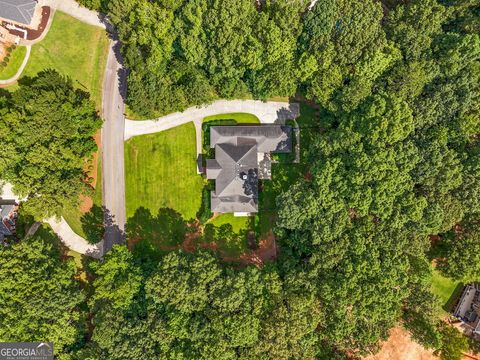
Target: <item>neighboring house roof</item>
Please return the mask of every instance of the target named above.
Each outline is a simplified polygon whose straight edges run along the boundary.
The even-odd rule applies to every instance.
[[[464,324],[473,329],[474,333],[480,334],[480,288],[477,284],[473,283],[466,286],[458,303],[453,312],[454,316],[461,320]]]
[[[12,235],[12,233],[8,227],[7,226],[6,222],[2,219],[0,219],[0,238],[4,238],[2,237]]]
[[[2,218],[10,216],[10,215],[13,211],[15,208],[17,204],[15,200],[8,199],[4,199],[0,197],[0,217]]]
[[[207,178],[215,180],[215,191],[211,191],[211,211],[220,213],[239,212],[258,212],[258,180],[264,174],[269,174],[270,162],[269,156],[258,155],[273,152],[288,152],[291,148],[291,128],[287,126],[273,125],[264,125],[262,126],[214,126],[210,128],[210,145],[215,148],[215,159],[208,159],[206,165]],[[261,164],[261,168],[268,171],[259,171],[259,157]]]
[[[0,18],[16,22],[27,25],[31,23],[35,10],[37,4],[36,0],[0,0]]]

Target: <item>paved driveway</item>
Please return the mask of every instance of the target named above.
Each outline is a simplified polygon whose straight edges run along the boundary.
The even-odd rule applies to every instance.
[[[192,107],[182,112],[178,112],[154,119],[142,121],[125,120],[125,140],[134,136],[159,132],[187,123],[191,121],[196,122],[202,121],[204,117],[225,113],[234,113],[238,112],[249,113],[256,115],[262,123],[282,123],[287,119],[297,118],[299,114],[299,105],[294,103],[278,102],[264,102],[256,100],[220,100],[206,106],[198,107]]]

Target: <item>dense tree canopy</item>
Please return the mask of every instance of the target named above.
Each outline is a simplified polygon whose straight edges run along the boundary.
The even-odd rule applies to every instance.
[[[56,238],[46,230],[40,229],[43,235],[36,235],[10,247],[0,247],[0,300],[2,305],[0,309],[0,341],[4,342],[29,341],[45,341],[54,342],[55,353],[60,354],[80,340],[82,331],[81,314],[78,307],[84,301],[84,295],[81,291],[78,283],[73,280],[76,270],[73,260],[66,262],[61,261],[59,250],[51,240]]]
[[[427,347],[441,350],[445,358],[456,358],[466,341],[438,322],[439,300],[431,291],[432,261],[446,277],[468,281],[480,278],[480,107],[480,47],[478,2],[454,0],[377,1],[373,0],[319,0],[310,9],[305,1],[197,0],[84,0],[86,5],[105,11],[118,31],[128,74],[128,104],[131,111],[141,116],[172,112],[219,98],[267,98],[296,95],[312,104],[315,114],[301,130],[302,159],[300,175],[278,195],[274,232],[282,249],[276,263],[262,267],[224,265],[211,252],[181,253],[130,252],[124,247],[115,247],[101,262],[92,265],[92,287],[88,303],[92,318],[91,342],[72,350],[72,356],[82,359],[160,359],[332,359],[375,351],[392,326],[402,319],[414,338]],[[73,89],[70,82],[48,71],[9,96],[0,98],[0,129],[6,156],[0,155],[0,173],[24,194],[60,207],[64,199],[77,199],[82,175],[79,160],[92,150],[91,136],[99,126],[93,107],[84,93]],[[160,224],[168,212],[139,214],[158,223],[147,236],[178,243],[187,230],[181,220],[161,233]],[[68,326],[63,343],[68,345],[74,333]],[[130,237],[140,232],[140,226],[126,229]],[[227,234],[220,230],[205,234],[213,237]],[[9,282],[8,294],[19,291]],[[16,249],[30,254],[24,243]]]
[[[80,354],[96,354],[102,358],[119,359],[173,358],[204,359],[263,358],[267,356],[277,359],[304,358],[315,358],[317,340],[315,331],[321,319],[320,307],[312,293],[303,291],[301,282],[296,279],[294,285],[283,283],[276,273],[270,269],[259,270],[253,267],[241,270],[221,266],[212,254],[204,252],[189,254],[178,252],[168,254],[155,266],[147,270],[125,247],[116,247],[108,254],[105,262],[95,267],[94,297],[95,307],[93,340]],[[122,307],[118,307],[118,298],[131,300],[122,302]],[[116,281],[112,274],[127,281]]]
[[[96,148],[93,136],[101,126],[101,122],[97,115],[94,104],[89,98],[88,93],[74,88],[71,80],[65,78],[53,70],[48,70],[38,74],[35,78],[22,82],[18,90],[8,95],[0,96],[0,134],[2,149],[0,156],[0,179],[13,183],[15,192],[22,197],[28,197],[27,207],[38,217],[58,215],[64,206],[78,203],[79,195],[89,190],[84,182],[84,161]]]

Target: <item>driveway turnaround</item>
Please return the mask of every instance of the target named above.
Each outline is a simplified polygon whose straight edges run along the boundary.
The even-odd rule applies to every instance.
[[[76,1],[72,0],[40,0],[39,3],[42,6],[49,6],[54,9],[56,9],[65,13],[87,24],[104,28],[106,28],[105,22],[101,18],[97,12],[88,9],[79,5]]]
[[[237,113],[239,112],[252,114],[258,117],[261,123],[283,123],[288,119],[293,119],[299,117],[299,105],[294,103],[280,102],[264,102],[256,100],[220,100],[204,106],[189,108],[183,112],[177,112],[151,120],[139,121],[125,120],[125,140],[134,136],[159,132],[187,123],[191,121],[195,122],[202,121],[204,117],[225,113]]]

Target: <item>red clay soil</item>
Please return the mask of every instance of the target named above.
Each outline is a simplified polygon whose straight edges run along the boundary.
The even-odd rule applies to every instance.
[[[79,199],[80,207],[80,211],[83,215],[84,214],[90,211],[90,210],[93,206],[93,200],[91,197],[83,195],[80,195]]]
[[[93,152],[92,158],[93,170],[88,170],[88,164],[84,164],[84,171],[90,175],[87,177],[92,177],[93,181],[90,185],[95,189],[97,185],[98,165],[98,157],[100,152],[101,146],[101,132],[100,130],[95,134],[94,139],[97,145],[98,150],[94,154]],[[91,197],[80,195],[80,210],[82,213],[86,213],[92,208],[93,204],[93,200]],[[101,186],[101,184],[98,185]]]
[[[37,29],[30,29],[30,28],[17,25],[14,25],[17,27],[23,29],[27,31],[27,40],[35,40],[40,37],[45,29],[49,19],[51,13],[51,9],[47,6],[43,6],[42,9],[42,17],[39,25]],[[14,35],[18,36],[23,39],[24,33],[20,31],[13,29],[8,29],[11,34]]]
[[[382,345],[380,350],[377,354],[362,358],[364,360],[436,360],[440,357],[435,356],[431,350],[427,350],[413,340],[408,332],[404,329],[400,327],[395,327],[390,332],[390,337]]]
[[[201,236],[202,229],[199,223],[197,222],[188,224],[189,230],[184,240],[180,245],[174,246],[162,246],[160,250],[167,251],[173,251],[181,249],[187,252],[194,252],[200,249],[206,249],[218,252],[222,260],[226,262],[234,262],[248,265],[252,264],[260,267],[264,265],[264,263],[275,260],[278,254],[278,249],[275,237],[271,230],[266,237],[260,241],[258,248],[255,250],[250,250],[237,257],[230,256],[219,250],[218,244],[214,242],[208,243],[195,243]],[[144,240],[141,238],[129,238],[127,244],[128,248],[132,250],[137,242]]]

